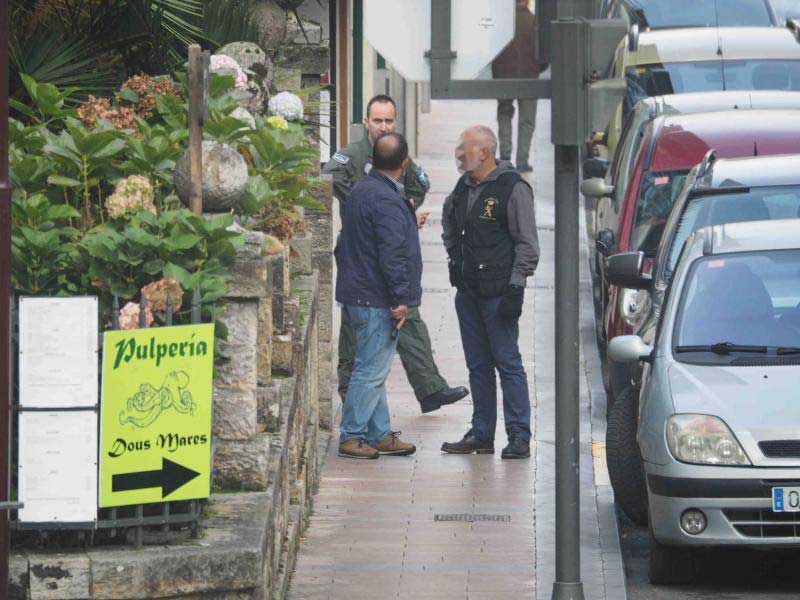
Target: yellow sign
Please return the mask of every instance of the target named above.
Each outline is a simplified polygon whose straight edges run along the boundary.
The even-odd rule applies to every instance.
[[[100,461],[100,507],[107,507],[208,497],[210,488],[210,465],[214,326],[210,324],[106,332],[104,339],[101,416]]]

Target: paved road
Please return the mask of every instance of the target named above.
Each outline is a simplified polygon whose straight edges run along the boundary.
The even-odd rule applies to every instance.
[[[672,587],[661,587],[649,585],[647,578],[648,554],[648,537],[646,529],[633,526],[626,518],[620,517],[620,533],[627,580],[628,600],[773,600],[800,597],[800,550],[771,553],[756,551],[723,551],[709,552],[699,557],[698,566],[700,573],[697,583],[690,586]]]

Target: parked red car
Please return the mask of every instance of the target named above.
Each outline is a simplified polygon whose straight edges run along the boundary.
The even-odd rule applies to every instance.
[[[702,160],[708,150],[714,148],[719,158],[800,153],[800,110],[731,110],[717,112],[657,117],[642,130],[642,139],[619,211],[618,227],[613,236],[616,242],[614,252],[641,251],[649,258],[648,270],[657,251],[665,223],[690,169]],[[607,290],[604,323],[606,339],[632,332],[632,320],[639,291],[619,288],[601,282]],[[627,369],[606,363],[607,385],[612,396],[628,384]]]

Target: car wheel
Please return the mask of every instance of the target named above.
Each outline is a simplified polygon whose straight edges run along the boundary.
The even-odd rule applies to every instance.
[[[645,525],[648,521],[648,510],[647,493],[643,463],[636,439],[638,419],[638,396],[634,388],[628,387],[617,396],[608,410],[606,440],[606,456],[609,475],[616,502],[626,515],[637,525]]]
[[[695,568],[694,553],[691,548],[685,547],[668,546],[658,542],[653,533],[652,528],[649,528],[649,582],[654,585],[685,585],[693,582],[696,574]]]

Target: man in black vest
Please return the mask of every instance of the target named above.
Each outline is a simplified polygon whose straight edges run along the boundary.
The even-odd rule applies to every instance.
[[[495,369],[499,372],[503,396],[503,405],[508,444],[502,452],[502,458],[526,458],[530,456],[530,404],[527,379],[518,346],[519,321],[522,311],[526,281],[534,272],[540,258],[532,188],[507,161],[496,162],[497,139],[489,127],[475,126],[463,132],[456,154],[462,176],[443,208],[443,238],[449,257],[450,282],[457,290],[455,303],[473,398],[472,426],[462,440],[442,445],[443,452],[463,454],[494,454],[494,439],[497,416],[497,393]]]

